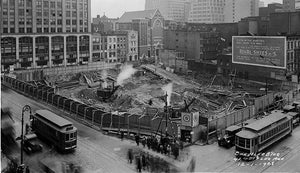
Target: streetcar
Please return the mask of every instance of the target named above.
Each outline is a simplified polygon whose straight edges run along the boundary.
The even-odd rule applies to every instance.
[[[246,160],[253,160],[256,158],[256,154],[261,152],[271,145],[275,143],[282,138],[292,133],[293,127],[292,121],[292,117],[282,112],[278,111],[271,114],[244,127],[241,131],[236,134],[236,139],[235,144],[236,150],[235,154],[237,158],[240,158]]]
[[[32,129],[37,135],[39,137],[48,141],[58,150],[62,152],[70,151],[74,150],[77,146],[77,128],[73,126],[73,124],[69,121],[59,116],[54,113],[47,110],[37,110],[35,114],[31,116],[31,123]]]

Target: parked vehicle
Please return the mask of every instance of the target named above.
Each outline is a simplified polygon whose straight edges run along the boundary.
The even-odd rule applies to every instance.
[[[24,136],[24,143],[23,147],[24,151],[28,154],[31,154],[42,151],[42,145],[38,143],[37,142],[37,135],[33,133],[32,134],[28,134]]]
[[[231,126],[226,128],[225,133],[225,135],[218,138],[218,142],[219,146],[223,146],[224,147],[229,148],[235,145],[235,136],[237,132],[238,134],[239,130],[240,132],[242,128],[241,126],[233,125]]]

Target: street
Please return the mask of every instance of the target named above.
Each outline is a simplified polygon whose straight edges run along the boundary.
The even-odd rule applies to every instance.
[[[63,116],[73,123],[78,130],[77,147],[74,153],[61,155],[52,149],[46,144],[42,143],[43,147],[43,153],[39,153],[29,156],[24,153],[24,162],[29,165],[33,172],[40,172],[42,171],[39,165],[39,160],[45,159],[64,163],[72,163],[81,167],[86,172],[134,172],[134,166],[127,164],[126,155],[123,154],[121,148],[134,146],[133,142],[125,140],[121,142],[120,139],[104,135],[98,131],[81,124],[70,118]],[[31,106],[33,112],[39,109],[47,109],[61,115],[67,115],[63,112],[44,104],[25,97],[14,91],[7,88],[4,92],[2,89],[2,95],[1,99],[2,103],[2,107],[10,107],[16,124],[16,136],[20,135],[21,127],[21,115],[22,109],[26,104]],[[14,157],[20,158],[19,150],[13,153]],[[25,124],[29,118],[27,111],[24,115]]]

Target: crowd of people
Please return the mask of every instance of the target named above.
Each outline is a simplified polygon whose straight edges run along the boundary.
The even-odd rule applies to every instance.
[[[173,168],[172,168],[170,164],[169,164],[163,159],[157,156],[153,156],[148,153],[142,151],[134,152],[133,149],[129,149],[128,152],[128,162],[131,164],[135,164],[135,166],[137,170],[137,172],[147,171],[148,172],[178,172]]]
[[[177,159],[179,155],[179,150],[182,149],[183,149],[183,144],[180,140],[180,142],[178,142],[174,139],[172,139],[169,137],[157,138],[159,137],[154,136],[150,136],[146,137],[146,136],[141,137],[138,135],[136,135],[135,138],[136,143],[139,147],[140,143],[142,144],[144,148],[147,147],[150,151],[150,149],[159,153],[164,154],[169,156],[173,155],[175,159]]]

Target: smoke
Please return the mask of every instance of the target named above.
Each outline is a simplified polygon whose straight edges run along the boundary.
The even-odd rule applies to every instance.
[[[171,96],[173,87],[173,83],[170,83],[166,85],[167,86],[162,87],[163,92],[164,90],[164,95],[166,92],[167,96],[167,104],[169,107],[171,100]]]
[[[107,83],[106,77],[107,79],[107,73],[106,69],[105,69],[101,71],[101,75],[104,82],[102,82],[102,88],[107,88],[108,84]]]
[[[130,65],[125,65],[121,67],[121,71],[117,78],[117,85],[122,85],[124,81],[132,76],[137,70],[132,67],[134,66]]]

